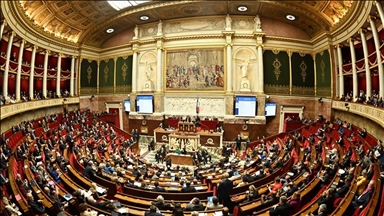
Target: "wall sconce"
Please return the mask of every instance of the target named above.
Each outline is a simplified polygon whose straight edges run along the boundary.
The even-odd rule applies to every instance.
[[[93,94],[90,99],[90,100],[94,100],[95,96]]]
[[[319,103],[323,103],[323,99],[320,97],[318,100]]]
[[[348,111],[350,107],[349,108],[349,103],[345,103],[345,107]]]

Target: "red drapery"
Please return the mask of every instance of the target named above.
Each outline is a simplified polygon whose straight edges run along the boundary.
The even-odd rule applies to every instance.
[[[24,63],[25,61],[29,63],[31,63],[31,59],[32,53],[30,50],[26,50],[26,48],[23,52],[23,59]]]
[[[29,92],[29,77],[27,76],[22,76],[21,79],[21,92],[25,92],[28,96]]]
[[[34,81],[34,91],[42,91],[42,86],[43,82],[42,78],[35,78]]]
[[[8,77],[8,93],[12,95],[15,94],[15,87],[16,89],[15,82],[15,75],[13,74],[9,74]]]
[[[43,67],[44,63],[44,55],[46,54],[38,53],[37,52],[35,59],[35,66],[39,67],[37,66],[42,65]]]

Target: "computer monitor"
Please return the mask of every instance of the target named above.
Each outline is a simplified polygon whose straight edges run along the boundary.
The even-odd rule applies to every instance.
[[[209,196],[208,198],[207,196],[207,202],[212,202],[213,198],[213,196]]]

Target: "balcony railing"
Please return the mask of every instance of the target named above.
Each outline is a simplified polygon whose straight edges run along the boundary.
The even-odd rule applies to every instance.
[[[69,97],[67,98],[58,98],[54,99],[38,100],[33,101],[10,104],[1,106],[1,120],[16,114],[32,110],[35,110],[48,107],[58,106],[66,104],[78,104],[79,102],[79,97]]]
[[[350,102],[340,101],[333,101],[332,104],[332,108],[335,109],[353,113],[361,116],[366,117],[374,121],[380,125],[384,128],[384,110],[383,108],[379,108],[371,105],[367,105],[363,104]],[[348,106],[345,105],[348,104]]]

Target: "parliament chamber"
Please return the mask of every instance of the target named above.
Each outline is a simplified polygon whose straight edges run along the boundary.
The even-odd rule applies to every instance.
[[[384,1],[144,1],[123,0],[115,1],[7,1],[1,1],[0,82],[1,133],[0,164],[0,214],[8,216],[76,215],[143,216],[255,216],[259,215],[282,216],[380,216],[384,215],[384,100]]]

